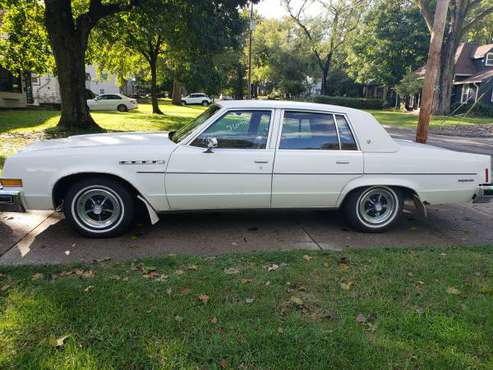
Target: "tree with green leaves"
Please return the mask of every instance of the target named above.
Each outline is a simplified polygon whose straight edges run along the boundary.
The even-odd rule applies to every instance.
[[[429,41],[429,37],[418,8],[413,4],[413,0],[376,0],[352,36],[347,51],[348,73],[359,83],[366,83],[371,82],[387,86],[394,86],[402,79],[408,70],[415,70],[426,63]]]
[[[444,41],[441,50],[441,59],[439,72],[433,107],[433,114],[444,115],[450,113],[451,105],[451,100],[455,70],[455,55],[460,44],[470,32],[477,28],[485,19],[493,13],[493,0],[451,0],[448,13],[447,27],[445,31]],[[422,15],[428,29],[431,33],[434,18],[435,0],[415,0],[420,9]]]
[[[285,6],[290,16],[302,31],[308,42],[319,67],[321,72],[321,95],[328,95],[328,86],[327,82],[328,76],[334,57],[346,43],[350,36],[357,27],[365,12],[370,0],[318,0],[323,9],[322,13],[316,17],[308,17],[306,14],[306,9],[313,5],[314,0],[304,0],[301,5],[295,6],[292,0],[283,0]]]

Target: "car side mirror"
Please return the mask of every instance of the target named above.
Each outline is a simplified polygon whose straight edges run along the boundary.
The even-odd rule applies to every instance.
[[[206,153],[213,153],[213,148],[217,148],[218,144],[218,142],[217,138],[213,137],[209,137],[208,139],[207,137],[207,149],[203,152]]]

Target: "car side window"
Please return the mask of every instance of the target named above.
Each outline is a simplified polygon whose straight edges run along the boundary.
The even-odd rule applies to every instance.
[[[340,139],[341,146],[341,150],[358,150],[357,145],[348,123],[346,119],[343,115],[336,115],[336,121]]]
[[[112,100],[121,100],[121,97],[117,95],[109,95],[108,94],[107,99]]]
[[[267,144],[271,118],[271,111],[259,111],[239,110],[227,112],[210,126],[191,143],[192,146],[207,147],[208,138],[216,138],[218,142],[218,148],[233,149],[265,149]]]
[[[329,114],[310,112],[304,112],[286,111],[284,114],[280,144],[279,149],[304,150],[339,150],[339,141],[333,114]]]

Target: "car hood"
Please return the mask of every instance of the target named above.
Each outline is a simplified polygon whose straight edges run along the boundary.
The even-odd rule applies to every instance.
[[[167,145],[171,146],[176,145],[169,138],[168,132],[158,132],[154,133],[144,132],[126,132],[122,133],[95,134],[85,135],[77,135],[62,139],[55,139],[35,142],[25,148],[20,152],[26,152],[50,150],[55,150],[75,148],[105,147],[114,146],[132,146]]]

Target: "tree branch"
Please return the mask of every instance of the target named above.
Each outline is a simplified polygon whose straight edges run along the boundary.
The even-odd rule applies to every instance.
[[[473,27],[487,16],[493,13],[493,6],[490,7],[485,9],[478,14],[470,21],[466,24],[464,26],[462,30],[462,34],[464,34],[470,30]]]
[[[431,32],[433,28],[433,24],[434,18],[432,10],[430,8],[430,1],[428,0],[418,0],[417,4],[420,11],[424,19],[428,29],[430,33]]]

